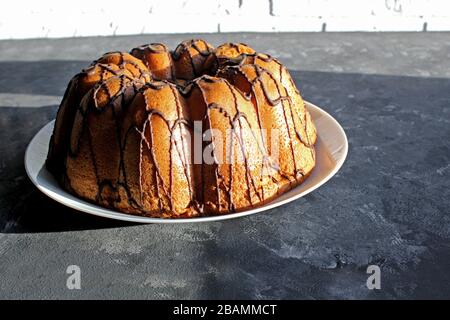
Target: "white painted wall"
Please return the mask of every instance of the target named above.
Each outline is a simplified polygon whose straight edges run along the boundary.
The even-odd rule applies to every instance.
[[[450,31],[450,0],[260,0],[123,0],[119,1],[107,0],[78,0],[74,1],[36,0],[2,0],[0,10],[0,39],[7,39],[109,35],[118,35],[152,33],[195,33],[252,31],[259,32],[321,31]]]

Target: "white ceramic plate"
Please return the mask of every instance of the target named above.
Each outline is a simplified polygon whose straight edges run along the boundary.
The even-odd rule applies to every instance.
[[[69,207],[91,214],[112,219],[143,223],[173,223],[202,222],[223,220],[245,216],[274,208],[295,200],[311,192],[326,182],[341,168],[347,155],[348,143],[344,130],[335,119],[322,109],[306,101],[307,107],[317,128],[318,136],[316,147],[316,167],[313,172],[304,183],[289,191],[266,205],[241,212],[217,216],[177,219],[167,219],[143,217],[126,214],[99,206],[80,199],[62,189],[54,178],[46,169],[45,164],[50,139],[55,121],[50,122],[37,133],[29,144],[25,156],[25,167],[29,177],[39,190],[51,198]]]

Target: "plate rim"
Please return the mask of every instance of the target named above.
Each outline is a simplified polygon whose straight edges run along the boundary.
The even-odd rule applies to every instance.
[[[26,149],[24,157],[24,163],[26,172],[29,178],[36,187],[40,191],[53,200],[77,211],[84,213],[111,219],[139,223],[143,223],[147,224],[152,223],[164,224],[183,223],[194,223],[219,221],[243,217],[275,208],[296,200],[312,192],[320,187],[330,180],[340,169],[343,165],[348,155],[348,140],[345,131],[337,120],[326,111],[312,103],[305,100],[304,101],[308,109],[313,109],[332,121],[344,139],[342,155],[338,160],[334,168],[322,179],[317,183],[308,189],[278,202],[270,202],[262,206],[239,212],[213,216],[185,218],[158,218],[133,215],[106,208],[89,202],[85,200],[76,198],[81,202],[77,205],[54,196],[51,191],[44,187],[35,179],[30,171],[30,165],[28,162],[30,150],[36,141],[38,134],[55,120],[50,121],[37,132],[30,141]],[[63,194],[61,197],[66,198]],[[88,204],[86,208],[83,207]],[[62,191],[66,192],[61,188]]]

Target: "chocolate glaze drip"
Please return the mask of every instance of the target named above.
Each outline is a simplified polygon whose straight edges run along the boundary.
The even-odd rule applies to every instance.
[[[141,51],[148,50],[153,53],[164,53],[169,51],[166,45],[165,45],[161,43],[150,43],[152,44],[143,45],[139,47],[134,48],[131,50],[131,54],[134,51]]]
[[[168,191],[163,179],[158,161],[156,159],[155,152],[153,146],[153,139],[154,135],[153,126],[151,125],[151,121],[153,116],[157,116],[161,118],[167,125],[170,130],[170,126],[167,120],[165,119],[163,114],[157,110],[152,109],[148,113],[148,117],[144,125],[143,130],[141,133],[142,137],[141,141],[146,143],[148,150],[150,149],[151,159],[155,167],[155,171],[156,189],[158,196],[160,210],[163,210],[164,208],[160,194],[159,190],[161,187],[163,191],[166,198],[168,198],[170,203],[170,210],[174,209],[173,208],[173,200],[171,191],[172,187],[171,182]],[[145,135],[146,127],[149,126],[150,134],[150,142],[146,139]],[[171,152],[169,152],[170,162],[171,164],[172,162]],[[172,176],[172,171],[169,175]],[[140,191],[143,192],[143,190]]]
[[[191,80],[196,77],[200,75],[203,70],[198,70],[198,67],[194,59],[196,59],[194,55],[190,51],[191,48],[195,50],[202,58],[199,63],[203,64],[205,58],[209,56],[211,52],[209,44],[202,40],[190,40],[188,41],[184,41],[178,45],[171,55],[173,60],[176,61],[180,60],[184,55],[187,55],[190,61],[191,66],[193,74],[194,75],[190,78],[184,80]],[[206,50],[201,49],[198,45],[199,42],[203,44],[206,48]]]
[[[201,192],[195,191],[190,161],[192,151],[187,149],[187,143],[182,130],[193,130],[190,108],[198,108],[190,98],[194,88],[199,91],[205,108],[202,122],[207,123],[206,129],[213,128],[211,120],[213,110],[218,111],[226,120],[231,129],[230,156],[232,161],[235,141],[244,159],[246,197],[250,206],[258,205],[267,201],[265,185],[258,187],[257,180],[262,184],[264,172],[276,172],[269,176],[280,193],[283,179],[292,185],[306,174],[300,167],[294,145],[295,138],[311,151],[311,158],[315,160],[314,141],[310,141],[307,113],[302,105],[303,114],[298,114],[293,108],[294,103],[284,83],[283,72],[295,94],[300,95],[288,72],[280,62],[270,56],[257,53],[246,45],[230,43],[222,45],[220,53],[203,40],[184,41],[171,53],[164,44],[151,44],[134,48],[129,54],[120,52],[109,52],[73,78],[65,94],[57,116],[69,129],[63,130],[58,126],[51,139],[47,165],[71,193],[78,193],[72,182],[67,170],[67,159],[77,160],[83,138],[86,144],[97,185],[95,198],[86,197],[90,200],[111,207],[125,208],[130,213],[164,216],[175,216],[175,193],[180,190],[174,190],[174,153],[180,159],[188,189],[189,203],[183,212],[176,213],[177,216],[203,214],[205,202],[205,164],[201,165]],[[284,123],[288,136],[294,172],[286,172],[273,161],[263,134],[255,135],[254,129],[264,128],[258,91],[271,108],[282,108]],[[89,123],[91,115],[111,115],[114,123],[114,135],[118,150],[118,168],[114,179],[106,178],[100,174],[93,131]],[[228,166],[229,176],[228,183],[220,169],[214,136],[211,140],[216,197],[216,212],[239,210],[242,206],[235,202],[234,177],[234,162],[229,160]],[[154,118],[162,120],[170,134],[169,159],[169,179],[165,181],[156,155],[154,138],[158,136],[152,124]],[[158,199],[158,212],[149,212],[142,206],[144,197],[142,164],[144,152],[149,152],[150,160],[154,167],[153,178],[156,183],[155,190]],[[125,150],[129,143],[129,138],[137,133],[139,137],[139,191],[138,197],[133,193],[125,159]],[[152,108],[146,90],[161,90],[166,87],[170,88],[177,119],[170,121],[162,111]],[[158,53],[169,53],[171,78],[160,81],[154,80],[143,52]],[[208,84],[223,83],[231,96],[233,115],[225,108],[209,98],[204,86]],[[130,105],[137,102],[133,97],[143,94],[145,111],[143,123],[132,122],[128,127],[123,127]],[[244,139],[252,139],[262,156],[259,180],[252,172]],[[192,76],[179,82],[180,77],[174,65],[183,58],[189,60]],[[239,98],[253,105],[258,128],[253,128],[247,114],[240,109]],[[238,75],[248,83],[249,90],[245,92],[235,84]],[[244,137],[242,121],[250,128],[251,136]],[[243,68],[252,68],[254,76],[250,77]],[[266,69],[263,64],[275,65],[277,69]],[[268,86],[270,82],[272,87],[276,89],[277,97]],[[230,57],[226,48],[234,50]],[[298,123],[302,126],[305,137],[298,127]],[[180,139],[174,138],[175,132],[179,133]],[[69,140],[75,141],[73,147]],[[124,195],[128,208],[124,204]],[[295,136],[291,136],[291,129]]]
[[[173,149],[174,147],[182,163],[184,174],[188,185],[190,201],[192,202],[193,200],[194,191],[191,182],[191,177],[188,166],[189,162],[188,158],[185,152],[185,142],[182,132],[180,133],[181,139],[181,152],[179,149],[177,140],[172,138],[176,129],[181,130],[182,125],[188,128],[192,128],[192,124],[190,120],[182,117],[180,104],[175,85],[165,81],[158,83],[149,83],[140,91],[144,94],[147,115],[147,119],[144,124],[142,131],[140,131],[143,143],[144,141],[147,145],[147,149],[151,151],[151,157],[153,164],[156,168],[155,173],[155,179],[157,182],[157,191],[159,195],[159,188],[161,187],[164,192],[164,196],[169,199],[170,209],[173,210],[173,183],[172,179],[173,175],[173,160],[172,158]],[[170,139],[172,142],[170,147],[169,156],[170,168],[168,188],[162,176],[161,171],[152,146],[152,141],[148,142],[145,135],[145,131],[148,126],[150,133],[150,139],[155,135],[151,121],[154,116],[159,117],[166,125],[170,133]],[[160,90],[166,86],[170,87],[177,110],[178,117],[175,121],[168,120],[162,112],[158,110],[148,107],[151,105],[147,100],[147,96],[144,89],[151,88],[156,90]],[[164,209],[162,202],[160,200],[160,210]]]
[[[175,60],[179,60],[181,56],[185,51],[189,51],[190,48],[194,48],[199,54],[205,57],[209,56],[211,52],[209,44],[205,41],[200,39],[191,39],[193,40],[184,41],[177,46],[177,47],[172,54],[173,59]],[[201,42],[208,49],[204,50],[202,49],[198,46],[197,42]]]
[[[83,117],[81,132],[76,143],[76,148],[68,153],[68,157],[77,158],[82,138],[87,131],[87,140],[89,149],[89,153],[97,182],[97,194],[95,198],[96,202],[102,203],[106,201],[108,205],[113,206],[120,199],[118,190],[122,188],[125,191],[129,205],[134,208],[139,208],[140,206],[138,201],[132,197],[127,181],[127,176],[123,161],[124,149],[126,141],[122,145],[120,130],[121,130],[120,121],[121,116],[116,113],[125,111],[129,97],[134,96],[139,87],[139,83],[132,81],[127,83],[122,80],[127,76],[121,75],[111,79],[120,79],[120,89],[116,94],[112,94],[109,90],[106,90],[109,102],[106,107],[102,108],[98,107],[95,97],[99,89],[106,86],[104,82],[93,88],[92,99],[86,100],[86,103],[79,107],[78,112]],[[116,127],[115,137],[119,150],[120,157],[119,164],[119,170],[117,174],[117,178],[113,181],[103,179],[99,174],[98,163],[95,153],[91,129],[88,123],[88,118],[91,113],[103,113],[106,109],[111,110]],[[112,194],[112,199],[104,199],[103,192],[107,187]]]
[[[235,106],[236,114],[232,122],[233,135],[236,127],[235,123],[239,124],[240,134],[240,139],[239,144],[241,148],[241,151],[244,157],[245,168],[246,170],[246,179],[249,201],[252,206],[253,206],[252,198],[251,193],[251,187],[253,187],[254,192],[258,195],[259,201],[263,201],[262,200],[258,192],[253,179],[250,174],[250,171],[248,161],[247,154],[244,143],[242,133],[242,126],[240,122],[241,117],[245,117],[249,126],[250,126],[246,117],[245,113],[240,112],[235,93],[228,81],[225,82],[231,93],[233,97],[233,101]],[[251,185],[249,184],[251,180]]]
[[[235,74],[238,73],[242,75],[248,81],[251,86],[253,95],[254,95],[253,87],[256,83],[260,84],[265,97],[271,106],[277,106],[280,102],[284,101],[288,101],[290,105],[290,112],[293,118],[294,114],[292,108],[292,101],[291,97],[281,94],[280,86],[277,81],[271,73],[266,70],[255,64],[252,64],[258,76],[251,80],[241,69],[242,65],[232,66],[227,66],[221,70],[222,72]],[[271,78],[271,79],[275,84],[276,88],[279,95],[276,99],[272,99],[269,94],[266,86],[262,78],[264,74]],[[309,143],[309,137],[303,138],[299,130],[295,127],[295,131],[298,138],[306,147],[313,148],[313,144]],[[306,128],[306,111],[304,114],[304,121],[299,116],[299,119]],[[282,79],[282,66],[280,63],[280,79]],[[244,95],[248,100],[252,97],[250,96]],[[295,87],[291,78],[292,85],[295,89]],[[274,59],[267,61],[275,61]],[[284,91],[288,91],[285,88]]]
[[[254,89],[255,84],[259,84],[266,100],[270,106],[275,107],[281,102],[283,109],[283,115],[290,139],[290,146],[292,158],[294,165],[294,170],[295,172],[303,175],[303,172],[297,168],[296,154],[294,150],[293,141],[290,132],[290,127],[284,105],[286,100],[289,104],[290,115],[294,125],[294,129],[298,138],[303,144],[309,148],[313,148],[309,141],[305,142],[295,125],[294,114],[292,108],[292,99],[286,95],[282,95],[280,87],[273,75],[256,64],[251,64],[257,76],[253,79],[249,78],[246,73],[242,71],[242,65],[234,66],[228,66],[222,70],[224,73],[241,74],[251,86],[251,95],[246,98],[251,99],[252,95],[255,99],[255,105],[259,123],[262,128],[259,109],[260,110]],[[265,83],[262,79],[263,75],[267,75],[275,85],[278,93],[278,97],[274,99],[270,97]],[[289,177],[290,174],[284,173],[284,177]]]
[[[219,169],[219,163],[216,156],[216,151],[215,153],[216,147],[214,141],[214,137],[211,138],[212,149],[214,160],[214,169],[216,185],[217,199],[217,203],[219,208],[221,207],[220,186],[220,181],[224,181],[224,177],[220,174]],[[203,102],[207,109],[206,110],[205,116],[202,120],[202,122],[208,121],[208,129],[212,129],[211,121],[211,117],[209,115],[210,105],[206,99],[205,93],[200,85],[199,86],[200,79],[195,82],[198,88],[202,94]],[[202,167],[201,175],[202,187],[202,196],[203,202],[205,199],[205,182],[203,166]],[[212,78],[206,77],[201,77],[207,82],[213,82]],[[230,191],[229,196],[232,202],[231,193]]]
[[[150,43],[152,44],[143,45],[139,47],[133,48],[130,52],[130,54],[139,59],[142,60],[148,69],[153,72],[154,71],[153,78],[157,80],[167,80],[174,81],[176,78],[175,70],[170,50],[164,44],[158,43]],[[149,60],[155,61],[159,58],[165,56],[169,64],[166,68],[171,70],[152,70],[154,66],[152,66]]]
[[[178,150],[178,145],[177,147],[177,151],[179,155],[180,159],[182,159],[183,168],[188,185],[189,189],[189,195],[192,202],[194,193],[191,181],[191,175],[190,177],[188,166],[189,160],[186,154],[184,147],[186,143],[184,139],[183,135],[181,132],[182,156],[180,154]],[[181,131],[181,125],[184,125],[190,128],[192,128],[190,121],[182,118],[182,109],[176,89],[174,86],[170,86],[173,95],[177,110],[178,119],[174,122],[173,128],[175,128],[179,125]]]
[[[90,83],[92,78],[98,78],[93,81],[101,82],[106,81],[109,77],[123,75],[123,70],[118,68],[114,69],[112,65],[100,63],[83,70],[72,78],[64,94],[61,105],[57,114],[54,133],[52,135],[50,142],[50,147],[47,162],[48,166],[56,176],[63,175],[65,171],[64,168],[65,156],[68,151],[70,136],[70,131],[73,127],[73,123],[77,109],[82,99],[89,89],[84,83]],[[57,131],[58,136],[54,136]]]

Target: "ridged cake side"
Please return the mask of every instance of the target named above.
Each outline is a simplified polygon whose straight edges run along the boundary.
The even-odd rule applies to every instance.
[[[263,204],[302,182],[314,168],[316,131],[305,105],[287,69],[277,60],[267,55],[257,53],[247,45],[228,43],[215,48],[203,40],[183,41],[172,53],[164,44],[151,44],[132,49],[131,54],[116,52],[106,54],[70,81],[58,112],[46,165],[67,190],[87,200],[128,213],[161,217],[189,217],[199,215],[220,214],[242,210]],[[196,148],[211,155],[212,161],[196,162]],[[194,138],[210,134],[200,145]]]

